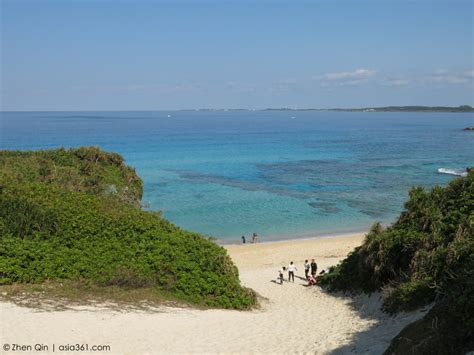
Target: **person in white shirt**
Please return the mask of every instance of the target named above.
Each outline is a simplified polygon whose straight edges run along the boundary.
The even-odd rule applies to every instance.
[[[307,279],[311,268],[311,264],[307,261],[309,260],[305,260],[304,266],[305,276]]]
[[[291,280],[294,284],[294,272],[298,270],[297,269],[293,262],[294,261],[291,261],[288,267],[288,281],[290,281]]]

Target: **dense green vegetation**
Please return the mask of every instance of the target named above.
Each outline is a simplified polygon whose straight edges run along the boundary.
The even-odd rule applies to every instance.
[[[105,152],[96,147],[84,147],[70,150],[61,149],[37,151],[0,151],[0,177],[3,183],[8,182],[12,183],[37,182],[56,185],[67,190],[99,195],[114,195],[122,201],[139,206],[143,191],[143,182],[136,174],[134,169],[127,166],[121,156],[116,153]]]
[[[423,319],[407,327],[393,342],[387,353],[392,354],[460,354],[474,349],[474,171],[471,170],[467,177],[454,179],[447,187],[436,187],[429,191],[419,188],[412,189],[404,211],[393,225],[385,229],[378,223],[373,226],[362,245],[357,248],[328,274],[321,279],[321,283],[331,291],[368,292],[382,290],[384,297],[383,309],[391,313],[414,309],[434,302],[434,306]]]
[[[240,285],[237,269],[223,248],[197,234],[180,229],[161,217],[159,213],[144,211],[137,207],[142,194],[142,181],[118,154],[104,152],[96,148],[66,149],[32,152],[0,152],[0,284],[25,283],[39,283],[49,280],[72,280],[92,283],[94,287],[155,288],[157,293],[167,292],[180,300],[216,307],[243,309],[253,306],[256,302],[254,292]]]

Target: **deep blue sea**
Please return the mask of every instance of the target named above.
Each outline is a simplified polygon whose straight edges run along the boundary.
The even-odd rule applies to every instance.
[[[160,112],[2,112],[0,123],[0,149],[39,149],[93,145],[122,154],[129,165],[134,166],[145,183],[144,201],[149,203],[151,209],[163,211],[164,216],[179,226],[227,241],[238,241],[240,236],[256,232],[265,240],[365,230],[375,221],[391,223],[400,211],[412,185],[430,187],[437,184],[443,185],[456,177],[436,172],[440,168],[456,169],[474,165],[474,133],[463,131],[464,127],[474,124],[473,114],[452,113],[299,112],[275,111],[210,112],[198,111]]]

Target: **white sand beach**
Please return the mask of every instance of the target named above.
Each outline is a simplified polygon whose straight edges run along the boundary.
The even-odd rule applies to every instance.
[[[378,295],[350,297],[328,294],[317,287],[304,287],[306,282],[297,277],[294,284],[286,282],[282,285],[275,283],[278,268],[292,260],[298,268],[297,276],[304,276],[303,265],[304,259],[316,258],[319,269],[335,264],[363,240],[363,233],[344,236],[268,243],[225,246],[239,268],[243,284],[256,290],[263,298],[261,309],[246,312],[221,310],[202,310],[166,307],[148,311],[125,310],[121,312],[110,308],[97,306],[79,307],[63,311],[45,311],[17,306],[11,303],[1,302],[0,343],[29,345],[42,344],[50,345],[68,344],[110,345],[112,354],[207,353],[297,353],[336,354],[354,353],[381,354],[391,340],[405,325],[423,316],[423,312],[404,313],[394,317],[381,313]]]

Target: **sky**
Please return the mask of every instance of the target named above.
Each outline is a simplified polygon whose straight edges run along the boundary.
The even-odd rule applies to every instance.
[[[474,105],[473,0],[357,0],[292,1],[264,0],[242,1],[62,0],[0,0],[1,9],[1,110],[154,110],[208,108],[244,108],[257,109],[271,107],[314,108],[383,106],[390,105]]]

